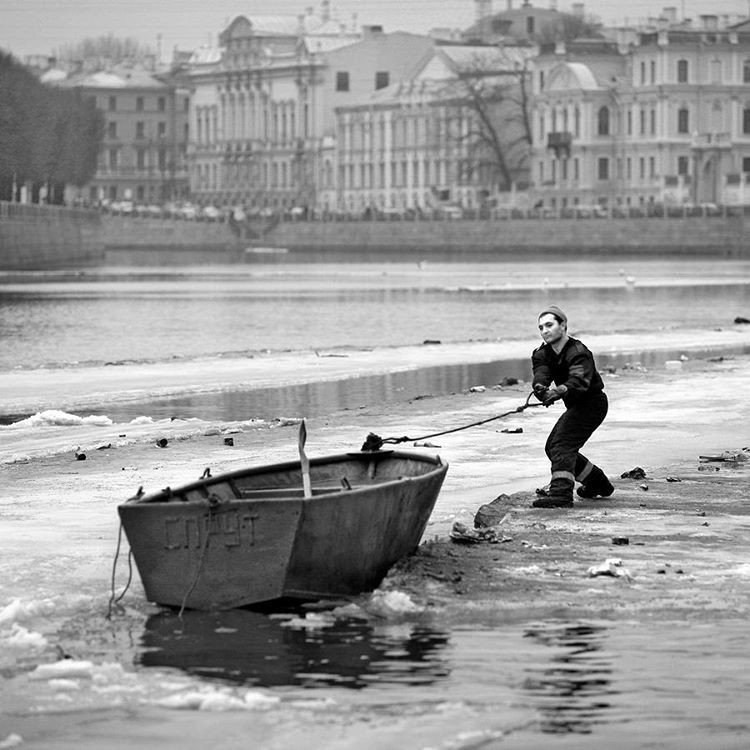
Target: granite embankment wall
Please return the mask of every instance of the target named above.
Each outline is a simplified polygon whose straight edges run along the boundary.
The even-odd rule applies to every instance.
[[[104,251],[101,236],[101,216],[94,211],[39,205],[28,205],[0,202],[0,270],[21,270],[54,269],[95,265],[103,261]]]
[[[750,216],[663,218],[591,219],[537,219],[414,221],[282,222],[260,239],[238,239],[227,224],[160,219],[102,216],[92,211],[78,211],[52,207],[0,204],[0,270],[49,269],[93,265],[103,262],[106,255],[124,249],[189,251],[193,263],[199,257],[204,262],[231,262],[245,257],[244,250],[250,247],[273,247],[293,250],[362,252],[410,250],[425,251],[484,251],[494,254],[526,252],[611,252],[693,254],[710,253],[719,256],[750,256]]]
[[[711,253],[743,256],[750,252],[750,217],[738,216],[673,218],[453,220],[439,221],[384,221],[280,222],[261,238],[240,240],[230,230],[228,225],[154,219],[150,220],[107,216],[103,222],[103,241],[107,249],[173,247],[240,250],[254,246],[316,251],[333,250],[362,251],[412,249],[430,250],[510,252],[523,251],[591,252],[604,250],[638,252]]]
[[[750,255],[750,217],[729,216],[723,217],[571,219],[458,220],[429,222],[339,222],[282,223],[264,238],[251,244],[265,244],[294,249],[314,249],[351,247],[364,250],[408,248],[509,252],[518,251],[592,252],[604,250],[636,252],[671,252],[685,254],[709,252],[718,254],[737,255]]]

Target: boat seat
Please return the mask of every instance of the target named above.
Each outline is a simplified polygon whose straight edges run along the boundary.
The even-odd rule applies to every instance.
[[[282,487],[278,488],[238,488],[239,498],[244,499],[283,497],[291,497],[295,498],[304,496],[303,488],[299,487]],[[316,486],[311,488],[313,496],[335,492],[345,492],[357,488],[351,486],[333,485],[328,486]]]

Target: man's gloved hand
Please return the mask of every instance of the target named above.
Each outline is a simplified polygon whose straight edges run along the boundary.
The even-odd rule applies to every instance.
[[[544,402],[547,389],[547,387],[540,383],[538,383],[533,386],[533,392],[535,396],[539,401]]]
[[[546,389],[542,401],[545,406],[549,406],[556,401],[563,397],[563,396],[568,390],[565,385],[557,385]]]

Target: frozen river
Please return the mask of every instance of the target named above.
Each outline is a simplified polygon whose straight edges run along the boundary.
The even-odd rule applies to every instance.
[[[269,748],[520,748],[745,747],[748,728],[743,699],[750,689],[745,620],[655,622],[612,619],[582,620],[551,612],[539,620],[497,615],[468,628],[430,622],[397,595],[375,598],[361,618],[276,612],[189,613],[181,619],[144,601],[137,576],[112,620],[105,619],[117,531],[115,507],[141,483],[160,486],[193,478],[197,466],[287,458],[289,442],[277,418],[312,416],[314,452],[338,450],[362,426],[357,409],[378,407],[383,430],[399,430],[399,404],[420,394],[449,394],[510,376],[525,377],[539,309],[552,301],[567,311],[573,332],[592,347],[601,365],[675,366],[675,392],[642,380],[607,382],[614,409],[597,450],[610,466],[646,453],[652,461],[669,460],[747,438],[739,397],[748,368],[691,379],[678,362],[704,356],[746,358],[750,334],[734,317],[750,317],[750,265],[747,261],[595,259],[585,261],[441,263],[411,259],[402,263],[342,265],[285,263],[223,267],[108,267],[77,274],[4,275],[0,280],[0,468],[6,488],[0,507],[0,748]],[[551,414],[533,414],[515,444],[498,445],[496,432],[464,433],[444,448],[452,468],[428,532],[443,535],[455,518],[468,518],[494,487],[529,486],[539,475],[540,434]],[[203,456],[197,437],[228,424],[245,430],[243,456],[218,448]],[[444,426],[480,416],[446,405],[417,428]],[[521,392],[498,395],[497,411],[515,406]],[[107,465],[96,463],[96,446],[111,444]],[[80,465],[70,457],[79,445],[93,457]],[[152,447],[158,435],[168,435],[172,452]],[[122,558],[117,588],[125,583]]]

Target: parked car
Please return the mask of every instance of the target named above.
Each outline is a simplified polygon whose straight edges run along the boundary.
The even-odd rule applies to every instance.
[[[169,202],[165,203],[162,209],[163,216],[170,218],[179,218],[180,208],[179,204],[170,200]]]
[[[215,206],[211,205],[208,205],[201,208],[197,218],[204,221],[211,222],[218,222],[223,220],[223,212]]]
[[[150,204],[145,207],[146,209],[146,215],[151,218],[163,218],[164,214],[162,207],[156,204]]]
[[[436,212],[436,216],[437,218],[449,220],[462,219],[464,215],[463,210],[460,206],[449,204],[437,207]]]
[[[184,203],[179,207],[178,218],[186,220],[196,220],[198,216],[198,210],[196,206],[191,203]]]

